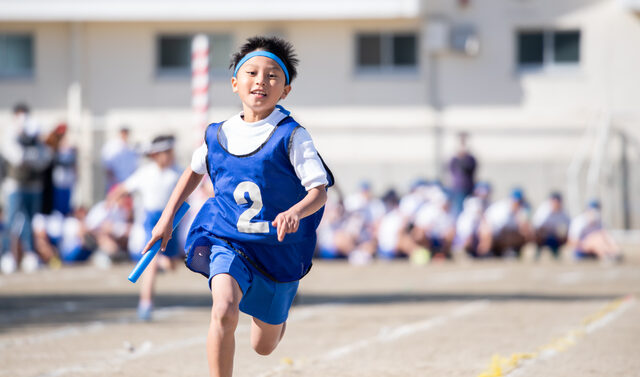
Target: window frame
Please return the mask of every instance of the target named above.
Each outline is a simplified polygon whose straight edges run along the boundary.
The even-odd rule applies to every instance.
[[[556,72],[574,71],[580,67],[583,54],[582,49],[582,30],[579,28],[518,28],[514,34],[514,54],[515,58],[516,72],[521,73],[552,72]],[[555,61],[555,49],[554,40],[555,34],[561,32],[577,32],[578,36],[578,58],[576,62],[559,62]],[[542,33],[543,46],[542,53],[542,63],[521,63],[519,53],[520,49],[519,40],[521,33],[536,33]]]
[[[353,41],[354,44],[352,49],[353,53],[354,70],[355,74],[364,76],[369,75],[392,74],[414,74],[418,73],[420,62],[420,34],[414,30],[391,30],[387,31],[358,31],[354,34]],[[360,38],[365,36],[376,36],[380,37],[380,51],[381,57],[379,65],[361,66],[359,53],[360,49]],[[394,38],[400,36],[410,36],[415,37],[415,63],[412,65],[403,65],[395,64]]]
[[[170,68],[161,66],[162,48],[162,39],[168,37],[183,37],[189,39],[189,51],[191,51],[191,45],[193,38],[199,33],[177,32],[158,32],[155,36],[155,58],[154,65],[155,77],[165,79],[177,78],[181,79],[186,78],[190,78],[192,74],[192,70],[190,60],[188,66],[180,68]],[[212,67],[211,53],[212,53],[211,45],[213,37],[223,37],[229,39],[229,45],[230,49],[229,54],[232,53],[234,37],[232,33],[225,33],[209,32],[204,34],[208,37],[210,45],[209,70],[209,76],[230,76],[231,74],[227,64],[222,67]],[[226,57],[230,60],[230,55]]]
[[[27,31],[0,31],[0,40],[3,40],[7,37],[28,37],[30,44],[30,66],[21,72],[6,72],[0,64],[0,80],[27,79],[32,79],[35,77],[36,69],[36,38],[35,33]]]

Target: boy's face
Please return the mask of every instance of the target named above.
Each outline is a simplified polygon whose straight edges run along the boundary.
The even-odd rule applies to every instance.
[[[155,153],[149,156],[160,166],[160,167],[165,168],[171,165],[172,165],[174,158],[174,154],[172,149],[167,151],[159,152]]]
[[[285,74],[278,64],[270,58],[262,56],[255,56],[244,63],[238,71],[237,76],[231,79],[233,91],[238,94],[243,104],[245,121],[252,122],[261,120],[267,117],[273,110],[279,100],[286,98],[291,89],[291,85],[286,85],[286,78]]]

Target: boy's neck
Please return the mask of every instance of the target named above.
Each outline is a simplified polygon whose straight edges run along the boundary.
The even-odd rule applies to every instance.
[[[270,115],[272,114],[275,109],[275,107],[263,112],[255,112],[251,109],[246,107],[247,106],[243,106],[243,111],[242,118],[245,122],[250,123],[254,123],[265,119]]]

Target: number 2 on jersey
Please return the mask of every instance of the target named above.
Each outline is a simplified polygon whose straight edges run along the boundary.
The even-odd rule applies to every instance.
[[[238,205],[242,205],[248,203],[245,197],[245,193],[247,192],[252,203],[250,207],[239,216],[237,224],[238,231],[245,233],[269,233],[269,221],[259,221],[251,222],[252,219],[262,210],[263,204],[259,186],[253,182],[247,181],[239,183],[233,194],[235,200]]]

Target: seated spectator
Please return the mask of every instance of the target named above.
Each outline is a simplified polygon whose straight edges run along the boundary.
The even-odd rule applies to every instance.
[[[91,208],[86,216],[85,224],[87,228],[96,239],[98,249],[95,257],[95,261],[98,266],[105,268],[111,265],[112,260],[119,259],[129,259],[127,251],[127,245],[133,219],[132,206],[132,201],[130,196],[126,195],[118,198],[110,204],[104,201],[98,203]]]
[[[532,232],[529,217],[529,211],[522,190],[518,188],[513,189],[509,198],[504,199],[492,204],[485,212],[482,223],[479,228],[479,237],[478,253],[482,256],[515,256],[520,257],[522,248],[532,237]]]
[[[584,212],[572,219],[569,230],[569,244],[574,250],[574,255],[576,259],[588,259],[619,260],[623,256],[619,247],[610,235],[604,228],[601,221],[600,204],[598,200],[592,200]]]
[[[455,240],[456,250],[464,250],[467,255],[475,258],[479,257],[478,250],[479,239],[478,230],[483,217],[484,210],[481,198],[473,196],[464,200],[463,209],[456,222],[456,236]]]
[[[38,214],[34,217],[33,224],[35,243],[37,251],[43,261],[53,267],[59,266],[61,262],[67,264],[87,261],[96,246],[95,240],[89,233],[84,224],[84,220],[86,216],[86,209],[80,207],[74,211],[73,216],[64,216],[59,212],[55,211],[48,215]]]
[[[491,185],[487,182],[478,182],[474,187],[474,189],[472,197],[479,198],[481,203],[483,212],[488,208],[491,203],[491,196],[492,190]]]
[[[344,206],[347,212],[350,213],[360,212],[361,215],[365,217],[366,224],[374,224],[386,213],[384,205],[381,200],[380,200],[374,196],[369,182],[364,181],[360,185],[359,191],[347,196],[344,201]]]
[[[377,231],[378,249],[377,256],[382,259],[390,259],[406,257],[412,257],[412,261],[418,264],[426,263],[429,259],[428,252],[414,241],[410,234],[409,221],[402,211],[399,206],[400,200],[395,191],[391,190],[383,197],[383,201],[388,208],[388,212],[383,216]],[[417,256],[419,254],[423,255]]]
[[[562,195],[557,192],[553,192],[548,199],[539,206],[533,217],[533,225],[535,237],[535,241],[537,246],[536,259],[539,259],[544,247],[549,248],[555,259],[559,259],[559,253],[560,249],[566,242],[570,219],[563,209]]]
[[[52,266],[52,267],[59,266],[60,262],[56,245],[61,236],[62,223],[64,219],[63,215],[56,211],[55,211],[48,215],[40,213],[35,214],[32,220],[33,239],[35,250],[41,261]]]
[[[441,259],[447,259],[451,258],[451,249],[455,234],[455,217],[451,212],[450,203],[450,199],[444,191],[440,190],[439,193],[433,190],[429,197],[429,201],[421,207],[416,215],[415,223],[412,232],[415,241],[430,251],[432,258]]]
[[[356,245],[356,237],[345,230],[347,218],[343,203],[338,199],[330,198],[325,205],[325,211],[320,224],[317,230],[318,244],[317,257],[324,259],[343,259],[348,257],[349,253],[355,249]]]
[[[412,223],[420,207],[424,204],[426,200],[425,193],[426,189],[429,185],[427,181],[423,179],[418,179],[412,184],[409,192],[400,199],[399,208],[403,215]]]

